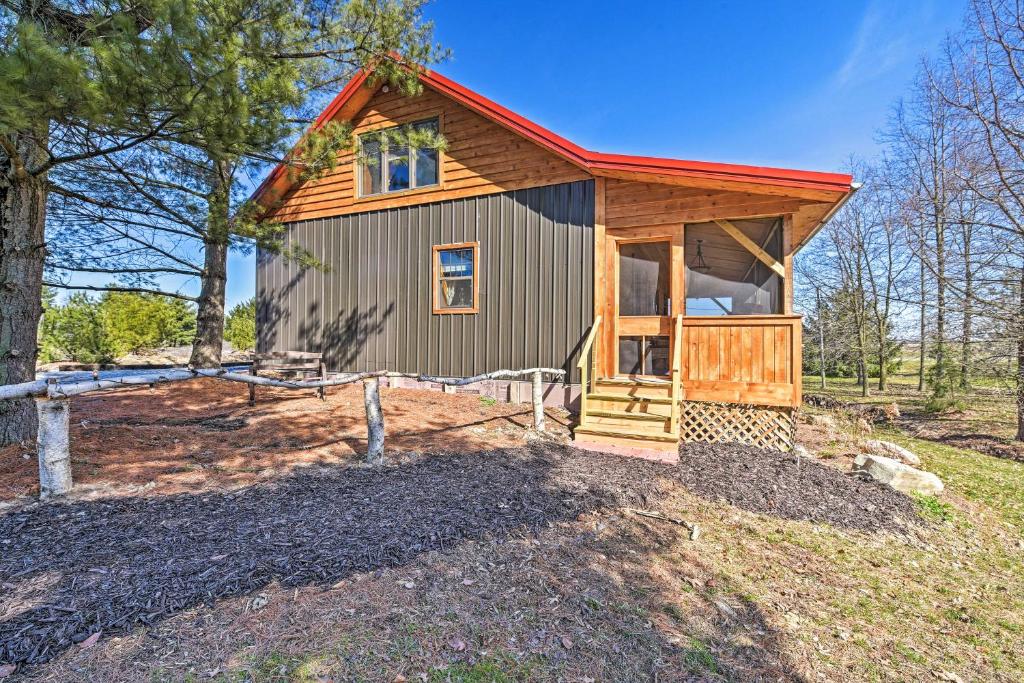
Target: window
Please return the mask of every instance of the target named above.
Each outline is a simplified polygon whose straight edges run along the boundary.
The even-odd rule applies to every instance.
[[[396,192],[439,184],[439,155],[437,149],[416,149],[393,141],[387,133],[399,131],[397,127],[360,136],[359,193],[362,197],[385,193]],[[413,132],[439,134],[439,124],[437,118],[410,124]],[[410,136],[400,136],[404,139]]]
[[[712,222],[685,225],[686,296],[685,315],[756,315],[777,314],[782,313],[783,279],[718,225]],[[774,259],[782,261],[782,218],[749,220],[735,220],[729,222]]]
[[[477,266],[479,242],[434,246],[433,283],[433,312],[437,314],[454,313],[476,313],[478,309],[478,273]]]

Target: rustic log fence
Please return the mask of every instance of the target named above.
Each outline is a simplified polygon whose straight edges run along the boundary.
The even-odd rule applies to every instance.
[[[21,398],[35,398],[39,423],[37,438],[37,452],[40,476],[40,498],[67,494],[72,488],[70,449],[70,398],[90,392],[146,386],[204,378],[211,378],[257,386],[275,387],[296,390],[320,389],[363,382],[368,440],[367,462],[372,465],[383,465],[385,432],[383,413],[380,406],[379,387],[380,378],[410,378],[418,381],[455,387],[486,381],[529,377],[532,385],[533,420],[535,429],[544,432],[543,376],[565,377],[565,370],[548,368],[533,368],[521,370],[501,370],[464,378],[440,377],[420,374],[379,371],[347,374],[333,379],[301,380],[280,379],[250,374],[246,367],[213,369],[176,368],[109,378],[94,377],[89,380],[74,380],[62,384],[57,378],[0,386],[0,401]]]

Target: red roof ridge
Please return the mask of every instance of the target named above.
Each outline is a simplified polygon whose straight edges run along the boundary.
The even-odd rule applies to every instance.
[[[603,171],[613,171],[697,177],[848,193],[852,190],[853,177],[847,174],[736,164],[596,152],[583,147],[436,72],[423,68],[418,75],[422,83],[596,175]],[[334,118],[369,79],[371,71],[360,69],[317,118],[310,130],[318,129]],[[283,175],[287,167],[281,162],[263,181],[251,197],[257,202]]]

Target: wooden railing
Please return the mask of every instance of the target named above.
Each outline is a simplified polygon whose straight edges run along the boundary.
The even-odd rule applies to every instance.
[[[677,436],[679,435],[680,404],[682,399],[682,347],[683,325],[683,314],[676,315],[674,326],[671,377],[672,386],[671,391],[671,418],[670,422],[672,433]]]
[[[689,316],[685,318],[682,332],[681,377],[687,400],[779,406],[799,406],[801,397],[801,317],[792,315],[744,316]]]
[[[584,425],[588,416],[587,405],[587,396],[590,391],[588,376],[588,364],[591,378],[596,378],[596,354],[592,354],[592,348],[601,326],[601,316],[597,315],[594,320],[592,327],[581,349],[580,357],[577,366],[580,370],[581,380],[580,409],[580,416],[579,421],[580,425]]]

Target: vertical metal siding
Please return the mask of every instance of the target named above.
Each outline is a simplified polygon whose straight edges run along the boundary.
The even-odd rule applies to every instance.
[[[258,254],[256,270],[258,345],[259,351],[322,351],[331,371],[391,370],[463,377],[496,369],[547,366],[570,369],[574,381],[577,348],[592,322],[594,182],[578,182],[288,224],[287,246],[302,246],[327,266],[327,270],[302,269],[294,262],[269,253]],[[478,270],[480,313],[469,315],[432,315],[432,245],[479,241]]]

